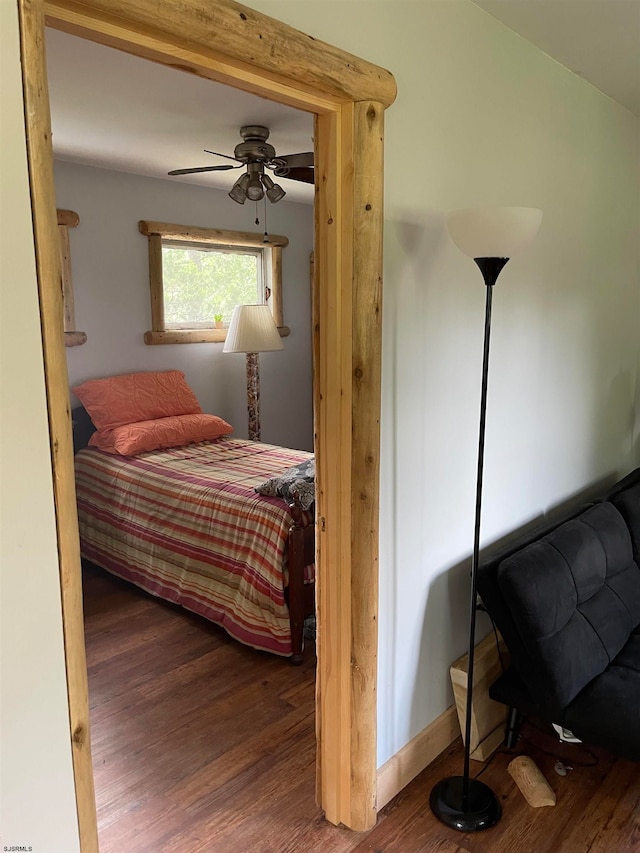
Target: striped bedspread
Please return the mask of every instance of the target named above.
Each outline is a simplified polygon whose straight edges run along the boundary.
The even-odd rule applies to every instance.
[[[283,499],[255,494],[255,487],[287,468],[311,457],[310,453],[224,437],[216,441],[145,453],[135,457],[114,456],[93,448],[85,448],[76,455],[76,484],[82,556],[157,596],[176,603],[222,626],[231,636],[248,645],[281,655],[291,655],[289,612],[283,595],[286,584],[286,546],[291,517]],[[313,577],[313,567],[308,567],[308,581]]]

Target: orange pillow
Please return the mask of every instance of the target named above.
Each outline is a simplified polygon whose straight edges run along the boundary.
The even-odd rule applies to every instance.
[[[205,414],[190,414],[132,423],[97,431],[90,437],[89,444],[107,452],[129,456],[152,450],[182,446],[193,443],[215,439],[232,432],[234,428],[217,416]]]
[[[179,415],[202,413],[202,409],[194,393],[188,384],[182,371],[171,370],[162,372],[141,372],[87,381],[71,389],[88,412],[96,428],[100,430],[137,422]]]

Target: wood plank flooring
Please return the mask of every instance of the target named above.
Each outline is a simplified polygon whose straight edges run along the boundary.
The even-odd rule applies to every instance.
[[[101,851],[105,853],[352,853],[622,853],[640,851],[640,765],[617,759],[603,752],[558,744],[550,734],[528,724],[514,753],[499,752],[487,766],[472,762],[472,771],[493,788],[502,803],[503,817],[494,829],[474,834],[457,833],[436,821],[427,805],[431,788],[440,778],[461,773],[462,752],[459,740],[381,811],[376,828],[364,834],[327,824],[315,803],[314,658],[311,648],[302,667],[291,667],[286,660],[248,649],[228,638],[224,631],[171,605],[165,604],[96,568],[84,567],[85,621],[91,716],[91,731]],[[558,795],[556,807],[536,809],[529,807],[506,770],[515,753],[530,754]],[[559,757],[575,768],[563,778],[552,768]]]

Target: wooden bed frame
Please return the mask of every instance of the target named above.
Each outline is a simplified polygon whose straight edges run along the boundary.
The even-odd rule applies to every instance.
[[[291,663],[297,665],[302,663],[304,655],[304,618],[315,613],[315,582],[304,583],[304,567],[315,562],[315,524],[303,524],[303,510],[296,502],[287,502],[292,518],[292,523],[288,533],[288,561],[289,583],[285,590],[285,597],[289,610],[292,648]],[[81,406],[72,410],[73,439],[74,453],[87,446],[92,434],[96,429],[86,409]]]
[[[315,524],[302,525],[302,508],[297,504],[288,503],[294,523],[289,529],[288,540],[288,558],[289,584],[285,591],[285,597],[288,605],[291,629],[292,651],[291,662],[297,666],[303,662],[304,641],[304,626],[305,616],[315,614],[315,582],[304,584],[304,567],[315,562]]]

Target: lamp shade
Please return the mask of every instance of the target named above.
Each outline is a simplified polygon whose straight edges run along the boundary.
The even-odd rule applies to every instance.
[[[472,258],[509,258],[532,242],[539,230],[542,219],[542,211],[536,208],[520,207],[494,207],[492,208],[475,208],[452,211],[447,218],[447,227],[452,240],[461,251]]]
[[[243,304],[235,306],[223,349],[224,352],[262,352],[279,350],[283,349],[282,341],[269,306],[265,304]]]

